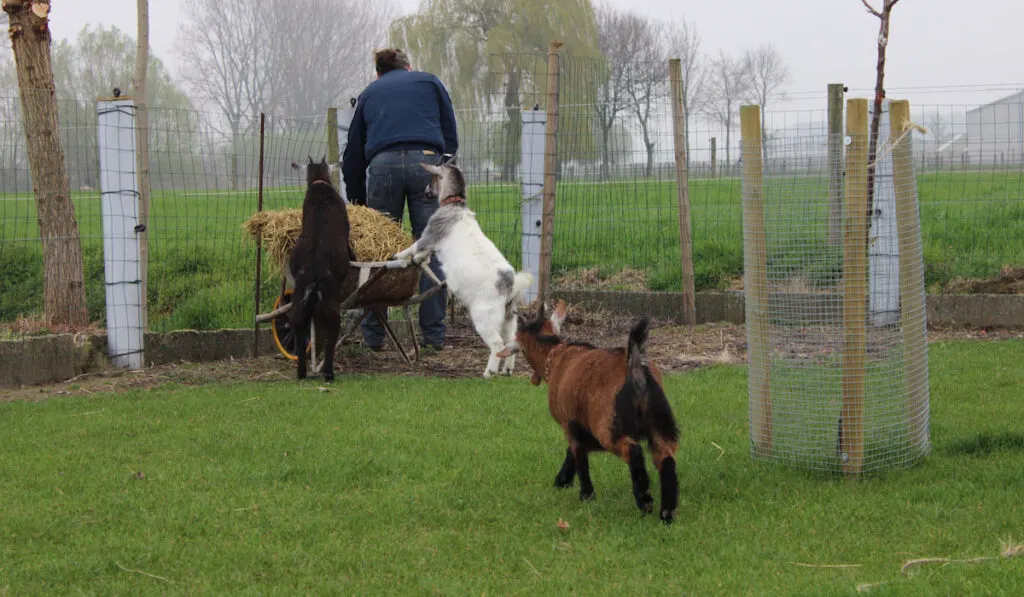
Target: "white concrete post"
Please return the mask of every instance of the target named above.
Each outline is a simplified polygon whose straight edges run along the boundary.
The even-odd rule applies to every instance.
[[[884,100],[878,134],[878,153],[886,152],[877,159],[874,178],[873,209],[870,222],[869,241],[869,265],[870,311],[872,324],[877,327],[898,323],[900,312],[899,251],[892,152],[888,148],[890,133],[889,100]]]
[[[533,281],[526,293],[526,301],[530,302],[536,299],[539,292],[543,198],[546,122],[546,111],[536,109],[522,111],[521,147],[522,155],[522,209],[521,213],[522,229],[522,269],[533,274]]]
[[[97,133],[99,162],[104,255],[104,272],[106,292],[106,316],[109,356],[114,366],[140,370],[144,365],[144,332],[142,324],[142,308],[138,209],[135,140],[136,107],[130,98],[97,101],[98,126]]]

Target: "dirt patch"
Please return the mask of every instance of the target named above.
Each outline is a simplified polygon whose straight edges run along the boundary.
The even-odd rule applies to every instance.
[[[944,286],[942,292],[953,294],[1010,294],[1019,295],[1024,294],[1024,267],[1004,266],[999,275],[988,279],[955,278]]]
[[[295,364],[279,355],[254,359],[241,359],[207,363],[178,363],[147,368],[139,371],[109,371],[82,375],[62,383],[6,390],[0,396],[0,400],[36,400],[59,396],[86,396],[97,393],[120,392],[152,388],[167,384],[197,385],[248,382],[275,383],[294,383]],[[481,376],[489,353],[476,335],[464,311],[456,311],[455,317],[450,321],[447,345],[443,351],[425,353],[419,363],[406,364],[392,345],[378,354],[365,349],[356,340],[339,350],[339,381],[349,374],[383,374],[456,378],[475,378]],[[653,320],[648,349],[650,359],[667,373],[677,373],[715,364],[741,364],[746,362],[746,333],[743,325],[715,324],[688,327]],[[566,336],[608,347],[624,345],[634,318],[603,311],[585,311],[571,307],[564,326]],[[963,329],[929,330],[929,342],[938,342],[955,339],[991,340],[1024,339],[1024,331]],[[515,376],[525,379],[530,375],[528,365],[520,359]]]
[[[574,270],[556,278],[554,284],[557,288],[567,290],[599,290],[632,291],[639,292],[647,290],[647,276],[646,271],[629,268],[625,268],[609,276],[602,276],[598,268],[584,268]]]
[[[11,322],[0,323],[0,339],[16,339],[26,337],[65,334],[75,334],[84,336],[91,335],[104,335],[106,331],[93,322],[84,328],[71,326],[64,324],[52,324],[42,319],[22,317]]]

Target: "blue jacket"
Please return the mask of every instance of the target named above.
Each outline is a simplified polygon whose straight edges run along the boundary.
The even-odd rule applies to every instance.
[[[384,150],[404,148],[432,149],[441,153],[456,153],[458,146],[456,122],[448,91],[437,77],[429,73],[417,71],[394,70],[384,74],[367,86],[359,96],[348,134],[348,140],[343,156],[342,170],[348,200],[354,204],[366,204],[366,170],[373,157]]]

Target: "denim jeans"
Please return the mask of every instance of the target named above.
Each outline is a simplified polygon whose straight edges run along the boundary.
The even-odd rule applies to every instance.
[[[419,239],[429,219],[439,208],[438,197],[427,197],[425,193],[432,176],[421,167],[421,163],[439,164],[441,156],[437,153],[409,149],[381,152],[372,159],[367,169],[367,206],[388,215],[397,222],[402,222],[406,202],[408,202],[410,221],[414,238]],[[422,344],[439,347],[444,345],[446,329],[444,319],[447,300],[447,290],[434,294],[419,305],[419,320]],[[361,326],[365,343],[370,346],[381,346],[385,338],[385,331],[373,315],[368,313]],[[437,255],[431,258],[430,267],[440,281],[445,279]],[[434,284],[426,275],[422,275],[420,281],[420,292],[426,291]]]

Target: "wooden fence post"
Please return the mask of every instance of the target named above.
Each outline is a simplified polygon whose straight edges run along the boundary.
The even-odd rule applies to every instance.
[[[863,403],[865,392],[868,301],[868,168],[869,120],[867,99],[852,99],[847,102],[846,126],[847,144],[846,158],[845,213],[843,264],[843,352],[841,381],[843,402],[840,426],[840,445],[843,473],[857,476],[862,472],[864,443],[863,426]]]
[[[260,112],[259,147],[258,178],[258,199],[257,212],[263,212],[264,169],[265,125],[265,114]],[[256,317],[260,314],[262,271],[262,234],[256,236],[256,258],[255,295],[254,300]],[[258,319],[254,325],[254,333],[252,347],[252,356],[255,360],[259,355],[259,324]]]
[[[689,197],[687,157],[685,137],[685,115],[682,94],[682,81],[681,60],[677,58],[669,60],[669,70],[672,101],[674,146],[675,150],[675,163],[681,255],[682,290],[683,296],[683,323],[692,326],[696,323],[695,308],[695,290],[692,235]]]
[[[843,171],[844,167],[843,154],[843,104],[845,89],[843,84],[829,84],[828,89],[828,156],[829,178],[829,212],[828,231],[830,244],[839,245],[842,241],[843,185]]]
[[[717,156],[717,141],[716,137],[710,137],[710,152],[711,156],[710,161],[710,178],[715,180],[716,176]]]
[[[337,164],[340,159],[340,155],[338,131],[338,112],[336,107],[329,107],[327,114],[327,159],[329,164]],[[336,189],[340,189],[340,171],[336,171],[331,174],[331,181]]]
[[[563,43],[559,41],[549,42],[548,54],[547,95],[545,141],[545,148],[541,250],[538,295],[542,305],[550,296],[556,191],[557,147],[559,96],[559,80],[560,58],[558,52]]]
[[[929,397],[926,328],[926,313],[922,253],[922,240],[913,163],[912,133],[907,133],[900,142],[893,147],[892,152],[899,257],[901,326],[903,330],[904,374],[907,399],[908,429],[908,445],[922,454],[928,449]],[[890,105],[890,143],[899,138],[910,125],[910,106],[907,100],[891,100]]]
[[[770,347],[769,296],[767,273],[767,248],[764,212],[762,137],[760,105],[745,105],[740,108],[741,127],[744,242],[745,296],[748,331],[749,383],[751,395],[751,432],[754,448],[761,457],[771,454],[773,423],[770,378],[771,356]]]

